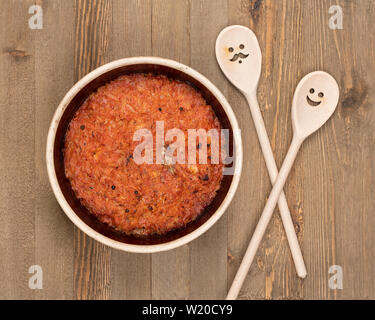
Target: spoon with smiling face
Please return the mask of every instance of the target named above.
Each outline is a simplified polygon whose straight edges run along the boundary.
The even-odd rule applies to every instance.
[[[293,136],[292,142],[265,206],[258,224],[228,294],[227,299],[235,299],[238,295],[255,255],[270,220],[280,194],[281,193],[298,151],[303,141],[310,135],[319,129],[331,116],[335,110],[339,99],[339,88],[334,78],[325,72],[319,71],[308,74],[301,80],[296,89],[293,100],[292,109],[292,114]],[[318,92],[317,100],[314,100],[318,105],[311,105],[309,99],[312,100],[312,91]]]
[[[261,51],[255,34],[248,27],[234,25],[223,29],[219,35],[216,42],[216,54],[217,60],[223,72],[233,85],[239,89],[247,99],[259,140],[271,181],[273,183],[278,175],[278,171],[257,99],[256,93],[261,72],[262,58]],[[287,237],[298,276],[302,278],[306,276],[306,269],[301,251],[295,231],[293,223],[284,192],[281,192],[278,204],[279,205],[280,213]]]

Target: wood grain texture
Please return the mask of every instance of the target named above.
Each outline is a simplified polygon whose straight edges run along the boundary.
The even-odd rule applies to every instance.
[[[280,217],[276,210],[240,295],[240,299],[375,299],[375,236],[373,232],[375,223],[375,172],[375,110],[375,24],[375,3],[371,0],[174,0],[21,0],[2,0],[0,4],[0,271],[0,299],[223,299],[233,279],[271,189],[271,185],[247,104],[242,96],[222,75],[214,55],[215,40],[220,30],[231,23],[249,26],[257,35],[263,55],[262,74],[258,90],[258,98],[277,164],[280,168],[292,137],[290,110],[294,88],[306,73],[320,69],[330,72],[338,81],[341,92],[338,108],[330,121],[303,145],[285,187],[285,191],[309,274],[304,281],[297,278]],[[226,96],[234,111],[241,127],[244,150],[244,166],[239,188],[232,203],[220,221],[203,236],[189,244],[169,252],[149,255],[124,253],[101,245],[76,229],[60,209],[49,186],[44,160],[46,136],[52,115],[62,97],[76,81],[93,69],[107,62],[124,57],[148,55],[160,56],[176,60],[191,66],[209,78]],[[44,25],[42,30],[29,30],[28,25],[28,8],[35,2],[43,7]],[[341,4],[344,14],[344,30],[332,30],[328,28],[329,6]],[[42,266],[44,273],[43,290],[32,290],[28,288],[29,267],[35,264]],[[329,269],[333,264],[343,267],[343,290],[329,289]]]
[[[35,31],[29,29],[29,32],[35,32],[35,140],[35,188],[38,192],[35,198],[35,263],[43,267],[44,280],[44,290],[34,290],[36,299],[73,299],[73,264],[74,228],[57,203],[50,186],[46,169],[45,157],[46,139],[50,121],[60,101],[75,81],[73,65],[75,60],[73,54],[66,54],[66,52],[74,52],[74,7],[65,0],[43,2],[44,18],[44,29]]]
[[[311,276],[305,284],[305,290],[311,298],[374,298],[375,281],[372,276],[375,255],[373,231],[375,219],[372,213],[375,203],[373,195],[374,185],[374,116],[374,91],[370,89],[374,84],[374,46],[368,45],[374,41],[374,26],[371,20],[375,13],[375,7],[372,1],[355,2],[347,1],[339,1],[344,11],[345,26],[343,31],[319,32],[312,33],[311,40],[320,44],[320,49],[316,48],[303,62],[306,69],[314,67],[326,70],[334,75],[341,87],[341,97],[338,109],[333,118],[304,148],[304,158],[307,164],[307,172],[303,187],[304,213],[309,232],[305,236],[305,254],[310,264]],[[335,291],[329,289],[321,279],[328,271],[328,267],[334,264],[342,265],[344,275],[344,289]],[[313,24],[323,24],[326,17],[312,8],[313,13],[306,22],[305,37],[313,31]],[[325,1],[322,5],[325,13],[333,2]],[[309,191],[309,186],[315,183],[316,187]],[[306,42],[305,53],[308,46]]]
[[[90,71],[109,61],[108,45],[112,24],[112,2],[105,0],[92,1],[88,0],[77,0],[75,3],[75,19],[76,17],[74,62],[76,74],[75,79],[77,81]],[[111,249],[90,238],[75,227],[74,244],[74,297],[77,299],[110,299],[110,294],[111,254]]]
[[[0,36],[1,41],[0,78],[0,207],[0,271],[2,275],[0,282],[0,299],[14,299],[21,296],[27,299],[33,299],[33,291],[28,289],[28,271],[30,266],[35,264],[35,220],[34,205],[36,196],[34,174],[35,134],[34,130],[35,124],[35,48],[33,35],[25,31],[24,21],[28,19],[28,9],[33,1],[9,2],[3,3]],[[17,15],[21,19],[13,19]]]

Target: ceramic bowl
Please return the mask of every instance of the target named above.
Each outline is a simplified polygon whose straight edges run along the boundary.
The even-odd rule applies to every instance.
[[[75,84],[65,96],[59,105],[54,115],[48,132],[46,154],[46,162],[50,183],[57,200],[63,210],[70,220],[81,230],[89,236],[98,241],[113,248],[129,252],[150,253],[168,250],[184,245],[201,235],[215,224],[224,213],[233,198],[239,182],[242,165],[242,143],[238,123],[231,107],[221,92],[205,77],[191,68],[175,61],[154,57],[136,57],[117,60],[102,66],[89,73]],[[70,184],[64,174],[63,149],[65,134],[69,123],[75,112],[90,94],[94,92],[97,88],[122,75],[133,73],[146,73],[161,74],[173,79],[187,82],[201,92],[207,103],[211,105],[223,128],[230,130],[230,150],[234,150],[234,163],[235,169],[233,174],[224,176],[220,189],[212,202],[196,220],[190,223],[185,227],[168,233],[162,236],[151,236],[144,238],[129,236],[119,232],[98,220],[95,216],[91,215],[75,196]]]

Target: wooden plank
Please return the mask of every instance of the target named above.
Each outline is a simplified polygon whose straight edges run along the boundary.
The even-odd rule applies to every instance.
[[[168,1],[162,0],[154,0],[152,3],[152,55],[175,60],[190,65],[190,27],[189,23],[190,19],[189,14],[190,10],[189,1],[185,0]],[[169,252],[158,253],[152,255],[152,286],[151,297],[154,299],[188,299],[190,278],[189,271],[189,247],[185,245]]]
[[[35,225],[34,202],[35,197],[34,170],[34,154],[35,96],[34,92],[35,86],[35,48],[33,35],[27,24],[29,18],[28,10],[34,1],[7,1],[2,4],[0,15],[0,37],[2,45],[0,60],[0,197],[0,270],[2,277],[0,284],[0,299],[33,299],[34,291],[29,289],[28,285],[29,277],[28,271],[30,266],[35,264]]]
[[[216,224],[214,227],[189,245],[190,249],[190,299],[221,299],[225,297],[227,289],[227,218],[233,211],[232,206],[228,211]],[[226,94],[227,83],[217,64],[215,56],[215,44],[216,38],[221,30],[227,25],[227,1],[218,1],[200,0],[191,2],[190,22],[191,34],[190,46],[191,50],[191,66],[206,76]]]
[[[326,158],[335,157],[334,142],[329,136],[333,127],[339,125],[337,118],[338,113],[335,113],[332,120],[315,135],[306,141],[300,154],[300,158],[304,165],[302,172],[309,172],[302,183],[303,195],[301,205],[306,225],[304,237],[305,253],[309,275],[305,282],[304,296],[315,299],[322,299],[333,298],[333,293],[328,286],[328,268],[335,263],[336,252],[335,241],[335,231],[336,227],[334,217],[335,200],[332,194],[330,181],[331,169]],[[317,8],[304,6],[311,13],[305,16],[303,23],[302,37],[304,38],[308,35],[310,41],[304,41],[302,45],[306,53],[304,58],[300,61],[300,78],[305,73],[319,69],[330,71],[340,83],[340,75],[335,72],[337,66],[337,52],[334,46],[327,45],[326,41],[334,32],[328,28],[328,1],[324,1],[318,13]],[[308,42],[316,42],[317,46],[311,46]],[[336,65],[332,69],[330,65]]]
[[[303,11],[300,1],[265,1],[262,6],[255,2],[252,11],[250,24],[258,36],[263,53],[262,77],[257,96],[262,100],[261,107],[277,166],[280,167],[288,149],[292,136],[292,130],[290,116],[290,109],[295,86],[298,81],[299,60],[303,54],[301,47],[301,34]],[[270,224],[257,259],[257,267],[260,271],[264,267],[264,283],[262,295],[254,297],[269,299],[297,299],[302,297],[302,291],[303,281],[297,277],[294,265],[278,209],[276,209]],[[301,196],[300,180],[293,178],[302,176],[294,173],[300,169],[300,164],[297,160],[284,189],[300,243],[303,248],[303,219],[300,208]],[[263,171],[267,175],[261,179],[267,179],[267,187],[262,193],[261,207],[257,214],[262,212],[266,200],[271,188],[267,171]],[[266,29],[266,33],[261,31]],[[250,277],[250,286],[252,281]]]
[[[36,290],[36,299],[73,299],[73,263],[74,229],[73,225],[60,208],[52,192],[48,179],[45,161],[45,148],[48,129],[53,115],[61,99],[74,83],[74,53],[74,8],[71,3],[63,0],[43,1],[43,30],[30,30],[29,32],[35,34],[35,151],[35,190],[38,190],[35,200],[35,229],[36,263],[43,268],[43,290]]]
[[[264,70],[266,75],[264,85],[260,90],[265,102],[264,116],[269,128],[269,135],[277,166],[281,166],[292,139],[291,110],[292,99],[296,85],[300,79],[299,73],[300,61],[304,54],[300,44],[305,40],[300,36],[303,23],[304,10],[300,1],[288,1],[276,2],[267,1],[265,8],[266,12],[272,15],[267,17],[267,21],[273,20],[271,29],[267,29],[267,35],[262,37],[261,44],[265,51]],[[277,208],[271,222],[264,245],[263,259],[266,263],[264,299],[298,299],[303,297],[303,281],[297,277],[294,265],[281,219]],[[302,163],[297,159],[284,189],[287,197],[289,207],[302,250],[304,229],[301,207],[301,191]],[[267,189],[263,197],[265,201],[271,189]],[[267,93],[271,91],[271,96]],[[275,88],[274,92],[271,88]]]
[[[75,32],[75,51],[74,55],[75,69],[75,81],[81,78],[90,71],[109,61],[108,48],[111,30],[112,2],[107,0],[90,1],[88,0],[75,0],[75,19],[76,23]],[[74,296],[78,299],[108,299],[110,295],[111,250],[109,247],[103,245],[87,236],[75,227],[74,246]]]
[[[118,59],[130,56],[146,56],[152,54],[151,45],[151,0],[129,0],[125,1],[121,0],[117,0],[112,3],[113,9],[113,25],[112,40],[109,47],[109,53],[112,60]],[[147,299],[151,298],[151,255],[147,254],[139,254],[127,253],[117,250],[112,250],[112,257],[111,284],[111,299]]]
[[[374,82],[375,76],[373,72],[375,66],[374,47],[367,44],[374,43],[374,30],[373,19],[375,12],[375,7],[372,1],[365,0],[360,2],[340,1],[344,14],[343,30],[331,30],[327,27],[328,9],[334,3],[330,1],[322,1],[320,9],[305,5],[310,11],[310,15],[306,17],[303,37],[310,39],[303,44],[306,57],[302,60],[301,68],[305,72],[320,68],[333,74],[340,86],[341,96],[338,108],[331,121],[306,143],[301,155],[307,173],[303,182],[304,215],[306,220],[305,237],[305,252],[311,276],[305,281],[305,297],[323,299],[374,299],[375,291],[375,282],[373,276],[375,257],[373,228],[375,221],[374,215],[375,201],[373,195],[375,184],[373,167],[375,152],[373,148],[374,136],[374,120],[375,114],[373,106],[375,95],[369,88]],[[333,265],[340,265],[343,270],[343,290],[333,290],[328,287],[329,269]],[[318,44],[311,47],[311,43]]]

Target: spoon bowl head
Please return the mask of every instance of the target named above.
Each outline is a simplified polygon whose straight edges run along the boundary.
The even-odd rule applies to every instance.
[[[317,130],[331,117],[337,106],[339,98],[339,88],[335,79],[327,73],[322,71],[316,71],[307,75],[299,82],[294,95],[292,109],[292,121],[294,133],[303,138],[305,138]]]
[[[260,76],[262,60],[261,51],[255,34],[247,27],[237,25],[233,25],[222,30],[216,41],[216,58],[223,72],[230,82],[244,93],[248,93],[252,91],[256,90]]]

